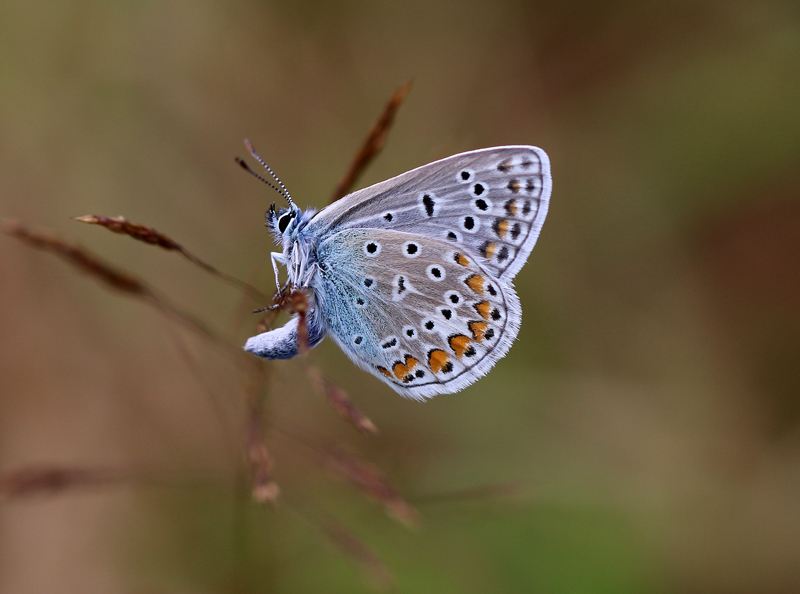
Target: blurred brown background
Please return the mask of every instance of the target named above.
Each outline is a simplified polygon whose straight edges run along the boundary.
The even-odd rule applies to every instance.
[[[131,478],[122,481],[0,500],[0,592],[358,592],[371,587],[359,572],[383,562],[400,592],[602,592],[779,593],[800,591],[800,8],[794,1],[598,2],[290,2],[7,1],[0,5],[0,214],[55,231],[144,279],[239,344],[254,332],[253,303],[177,256],[69,219],[80,214],[120,215],[154,226],[225,271],[272,291],[264,210],[277,197],[234,165],[246,136],[280,175],[300,205],[322,206],[390,93],[412,76],[415,82],[383,152],[361,181],[363,186],[456,152],[501,144],[536,144],[551,155],[554,185],[550,215],[536,249],[516,280],[525,313],[519,342],[486,378],[463,392],[422,404],[406,401],[350,363],[330,340],[315,350],[312,358],[381,427],[380,437],[361,437],[314,392],[297,361],[272,365],[266,437],[283,493],[275,511],[249,502],[242,462],[245,381],[227,356],[141,303],[108,291],[57,259],[0,235],[0,474],[33,467],[100,467]],[[376,465],[421,515],[420,528],[409,530],[318,464],[316,450],[334,444]],[[333,523],[351,531],[350,549],[319,527]]]

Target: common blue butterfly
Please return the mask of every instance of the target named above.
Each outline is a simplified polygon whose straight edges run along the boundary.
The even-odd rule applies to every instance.
[[[552,184],[548,155],[541,149],[530,146],[504,146],[466,152],[424,165],[388,180],[350,194],[320,211],[298,209],[278,179],[290,207],[276,210],[274,203],[267,214],[267,225],[283,251],[270,254],[277,279],[277,262],[287,267],[289,286],[310,290],[307,345],[313,347],[329,334],[355,364],[379,378],[403,396],[420,400],[439,394],[456,392],[476,381],[507,353],[519,330],[522,311],[512,281],[535,245],[547,213]],[[250,338],[244,349],[266,359],[288,359],[298,354],[298,317],[282,327]]]

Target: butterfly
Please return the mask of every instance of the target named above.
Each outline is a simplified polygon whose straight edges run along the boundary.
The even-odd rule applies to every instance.
[[[279,183],[290,206],[276,210],[274,203],[267,213],[267,226],[283,251],[270,254],[278,286],[278,263],[287,267],[288,286],[308,290],[307,347],[314,347],[328,334],[357,366],[377,377],[401,395],[418,400],[459,391],[482,377],[508,352],[520,329],[521,307],[512,282],[535,245],[547,213],[552,184],[549,159],[544,151],[534,146],[504,146],[465,152],[425,165],[348,195],[319,211],[297,207],[278,178],[247,144],[252,153]],[[266,359],[289,359],[298,354],[298,319],[295,315],[285,326],[249,338],[244,349]]]

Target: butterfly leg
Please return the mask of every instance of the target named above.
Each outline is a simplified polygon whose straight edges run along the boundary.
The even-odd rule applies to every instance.
[[[271,252],[270,255],[271,262],[273,269],[275,277],[275,283],[279,294],[282,296],[283,290],[280,284],[279,279],[278,263],[285,265],[285,259],[282,253],[278,252]]]
[[[303,282],[302,288],[306,289],[310,287],[310,282],[317,273],[320,268],[317,262],[313,262],[309,267],[307,271],[306,270],[304,276],[305,280]]]
[[[253,314],[262,313],[268,311],[273,311],[281,308],[285,306],[284,299],[284,293],[288,290],[290,282],[288,280],[283,286],[278,288],[273,298],[273,304],[269,306],[253,310],[252,311]]]

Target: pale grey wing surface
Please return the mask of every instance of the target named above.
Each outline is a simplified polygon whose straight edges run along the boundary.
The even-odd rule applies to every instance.
[[[415,234],[383,229],[347,229],[331,235],[318,245],[318,270],[311,282],[327,332],[357,365],[384,381],[402,395],[416,399],[458,391],[485,375],[498,359],[506,354],[519,330],[521,314],[517,295],[509,284],[498,281],[484,265],[452,243]]]
[[[535,244],[547,213],[552,184],[549,160],[545,152],[533,146],[506,146],[478,150],[456,155],[423,166],[346,196],[323,210],[312,219],[310,225],[320,237],[347,228],[390,229],[410,232],[445,241],[472,255],[494,276],[509,282],[523,265]]]

